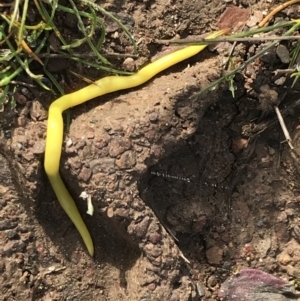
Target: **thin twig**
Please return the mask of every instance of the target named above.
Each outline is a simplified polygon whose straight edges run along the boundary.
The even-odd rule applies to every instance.
[[[248,134],[251,140],[258,136],[262,134],[265,130],[271,126],[275,125],[278,121],[278,118],[274,118],[276,117],[273,118],[259,123],[254,125],[249,134]],[[291,110],[292,110],[300,105],[300,99],[297,100],[291,104],[285,105],[284,108],[281,109],[281,115],[284,117],[288,115]]]
[[[9,7],[15,4],[16,3],[0,3],[0,7]]]
[[[298,2],[300,2],[300,0],[292,0],[280,5],[269,13],[259,24],[259,25],[257,26],[262,27],[277,13],[287,7]]]
[[[24,39],[20,41],[22,42],[20,43],[24,50],[29,55],[27,56],[31,57],[38,62],[43,66],[44,66],[43,62],[40,59],[31,49],[25,41]]]
[[[277,117],[281,127],[286,140],[286,141],[292,150],[294,149],[293,145],[292,144],[292,140],[285,124],[284,120],[278,107],[279,106],[274,106],[274,109],[277,115]]]
[[[190,264],[191,263],[184,255],[180,249],[180,254],[179,254],[182,259],[187,263]]]
[[[10,80],[10,84],[19,85],[24,86],[30,88],[36,88],[36,85],[30,84],[25,82],[17,81],[12,80],[11,82]]]
[[[235,41],[232,45],[228,55],[228,58],[224,65],[224,70],[225,68],[228,72],[230,69],[229,63],[233,54],[235,48],[237,44],[237,41]],[[245,28],[245,24],[240,28],[239,32],[242,32]]]
[[[82,58],[94,58],[98,56],[94,53],[90,52],[91,53],[72,53],[72,55],[71,55],[67,53],[44,53],[36,54],[37,57],[42,58],[69,58],[73,57]],[[134,58],[138,58],[139,56],[135,54],[129,54],[107,53],[103,53],[101,54],[109,58],[127,58],[129,57]],[[27,57],[30,56],[26,53],[20,53],[19,56],[22,57]],[[6,50],[8,49],[3,49]]]
[[[196,98],[197,97],[204,92],[210,90],[214,88],[221,83],[227,78],[239,72],[243,71],[246,67],[248,65],[255,61],[256,59],[261,57],[262,55],[275,46],[276,46],[277,42],[278,41],[273,41],[268,45],[257,53],[251,57],[246,61],[235,69],[231,71],[224,76],[220,78],[204,88],[200,92],[196,94]],[[284,36],[287,36],[292,33],[299,29],[300,25],[299,23],[295,23],[288,31],[284,33]]]
[[[223,42],[252,42],[271,41],[275,41],[294,40],[298,40],[300,39],[300,35],[296,35],[292,36],[271,36],[255,37],[249,38],[251,37],[239,38],[232,38],[228,37],[228,38],[224,37],[220,38],[212,39],[191,38],[176,40],[156,40],[154,41],[158,44],[175,44],[196,45],[202,45],[213,44]]]
[[[288,69],[278,69],[273,72],[275,76],[279,74],[288,74],[292,73],[296,71],[296,68],[290,68]]]

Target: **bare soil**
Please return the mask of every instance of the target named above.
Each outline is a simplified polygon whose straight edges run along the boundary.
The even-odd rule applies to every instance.
[[[95,258],[89,257],[79,235],[57,201],[43,169],[43,156],[48,107],[54,97],[37,89],[21,95],[15,112],[7,108],[0,115],[1,138],[0,143],[0,299],[7,301],[31,300],[52,301],[60,300],[139,301],[165,300],[176,301],[217,300],[221,284],[237,270],[248,267],[260,269],[275,276],[290,280],[299,279],[300,258],[299,195],[299,110],[292,106],[298,98],[298,87],[290,90],[291,81],[279,86],[271,71],[285,66],[273,51],[273,59],[251,66],[254,71],[248,79],[239,74],[235,79],[236,89],[234,99],[229,90],[223,87],[199,96],[198,91],[221,75],[221,58],[206,50],[195,57],[164,72],[142,87],[105,96],[72,109],[70,129],[65,135],[61,165],[61,173],[78,206],[95,242]],[[107,1],[102,5],[125,19],[139,41],[140,57],[135,63],[139,67],[166,49],[153,43],[153,39],[168,39],[177,35],[184,37],[212,31],[227,5],[225,1],[137,1]],[[285,120],[294,140],[295,152],[291,153],[278,124],[275,113],[265,105],[265,99],[274,92],[281,101],[280,107],[286,110]],[[116,38],[117,29],[112,28],[107,37],[107,47],[114,51],[128,47],[128,43],[121,34]],[[272,7],[268,0],[239,1],[249,12],[266,10]],[[86,203],[78,196],[84,191],[91,195],[95,211],[93,216],[86,215]],[[68,92],[80,87],[83,83],[66,83]],[[239,56],[246,58],[253,50],[241,47]],[[65,17],[66,27],[70,26],[71,20]],[[52,67],[60,69],[61,62]]]

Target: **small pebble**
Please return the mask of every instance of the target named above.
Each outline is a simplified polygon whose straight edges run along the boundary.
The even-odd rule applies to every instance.
[[[153,112],[149,114],[149,121],[152,122],[157,122],[159,118],[158,119],[158,115],[157,112]]]
[[[118,39],[119,38],[119,34],[117,30],[116,32],[113,33],[112,36],[114,39]]]
[[[270,155],[272,156],[275,155],[275,151],[276,153],[275,149],[269,146],[268,145],[268,150]]]
[[[208,278],[207,283],[210,288],[216,286],[217,284],[217,280],[215,275],[212,275]]]
[[[265,63],[271,65],[273,65],[276,60],[276,56],[275,52],[272,51],[274,50],[270,50],[260,57],[260,60]]]
[[[136,156],[134,152],[130,151],[126,151],[119,157],[121,158],[115,161],[117,162],[115,162],[118,167],[118,168],[123,169],[133,168],[136,163]]]
[[[69,138],[66,143],[66,146],[69,147],[73,145],[73,142],[71,138]]]
[[[253,27],[258,23],[256,18],[253,16],[251,16],[249,20],[248,20],[246,24],[249,28]]]
[[[294,237],[299,244],[300,240],[300,228],[297,224],[295,227],[294,225],[293,231],[292,233]]]
[[[86,182],[91,178],[92,174],[92,170],[90,168],[84,167],[83,167],[79,175],[79,179],[80,178],[85,182]]]
[[[7,238],[11,240],[16,239],[20,238],[19,237],[18,233],[14,230],[8,230],[7,233]]]
[[[285,265],[286,265],[291,262],[292,258],[290,256],[287,252],[284,251],[277,256],[277,260],[280,264]]]
[[[33,146],[32,149],[32,153],[35,154],[43,154],[45,150],[45,142],[43,141],[36,141]]]
[[[35,121],[39,120],[41,121],[47,119],[47,113],[43,106],[42,105],[39,101],[32,101],[32,105],[30,109],[30,117]]]
[[[104,124],[103,129],[108,132],[109,131],[112,129],[111,126],[107,125],[105,125]]]
[[[22,117],[18,117],[17,120],[17,126],[24,127],[26,125],[27,121],[27,120],[25,116],[20,116]]]
[[[135,62],[133,59],[134,58],[129,58],[131,57],[127,58],[126,58],[123,63],[123,68],[128,71],[132,71],[131,72],[135,71],[136,67]]]
[[[11,130],[7,130],[5,131],[4,132],[4,136],[6,139],[10,139],[11,137]]]
[[[95,135],[93,131],[88,131],[87,133],[87,137],[88,139],[92,139],[96,136]]]
[[[21,90],[21,93],[28,99],[32,99],[33,97],[33,95],[29,89],[25,87],[24,86]]]
[[[277,47],[276,52],[277,56],[278,56],[282,63],[287,64],[289,63],[290,59],[289,52],[286,46],[285,46],[281,44]]]
[[[279,78],[274,82],[274,83],[279,86],[283,85],[285,83],[286,79],[287,78],[283,76]]]
[[[17,93],[15,95],[15,99],[17,103],[21,105],[25,105],[27,101],[27,99],[23,94]]]

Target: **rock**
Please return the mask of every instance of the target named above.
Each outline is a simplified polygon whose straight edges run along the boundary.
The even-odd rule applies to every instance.
[[[247,301],[258,301],[262,300],[267,301],[286,301],[294,299],[295,295],[291,289],[290,284],[286,281],[264,272],[256,269],[245,269],[232,276],[227,279],[221,286],[218,296],[222,301],[236,301],[240,300]]]
[[[25,105],[27,101],[26,95],[25,97],[23,94],[17,93],[15,95],[15,99],[17,103],[21,105]]]
[[[159,117],[157,112],[151,112],[148,117],[150,122],[154,123],[158,121]]]
[[[264,54],[260,57],[260,60],[265,63],[271,65],[273,65],[276,60],[276,55],[275,50],[270,50],[270,51]]]
[[[1,251],[0,251],[3,256],[7,256],[10,257],[13,253],[20,252],[20,253],[24,252],[24,251],[26,247],[25,243],[21,242],[23,241],[18,241],[10,240],[12,241],[8,241],[2,249]]]
[[[300,242],[300,227],[299,225],[295,225],[293,228],[293,233],[292,231],[293,236],[299,244]]]
[[[126,58],[123,63],[123,68],[128,71],[132,71],[131,72],[135,71],[136,67],[134,59],[129,57],[130,58]]]
[[[17,126],[24,127],[25,127],[25,126],[27,122],[27,118],[25,116],[21,116],[17,118]]]
[[[150,223],[150,219],[147,215],[141,222],[137,224],[133,224],[129,225],[128,230],[129,233],[134,235],[140,238],[142,238],[146,235],[148,228],[148,227]]]
[[[208,287],[210,288],[216,286],[218,282],[216,276],[214,275],[212,275],[208,278],[207,283]]]
[[[12,229],[17,227],[18,223],[15,221],[8,219],[4,219],[0,220],[0,231]]]
[[[208,261],[210,264],[214,264],[216,265],[220,264],[223,256],[223,251],[218,246],[214,246],[212,247],[206,251],[206,257]]]
[[[273,107],[274,105],[278,105],[278,94],[276,90],[271,89],[269,85],[264,85],[260,87],[261,94],[260,92],[259,96],[260,104],[262,110],[273,110]]]
[[[286,79],[287,78],[283,76],[281,77],[277,79],[276,79],[274,83],[279,86],[283,85],[285,83]]]
[[[45,141],[43,140],[38,140],[40,141],[36,141],[33,145],[31,150],[33,154],[43,154],[45,151]]]
[[[162,237],[159,233],[155,232],[154,233],[150,233],[147,238],[148,238],[148,239],[151,243],[156,244],[161,241]]]
[[[118,216],[119,217],[128,219],[129,217],[129,209],[123,208],[117,208],[116,210],[115,208],[114,215],[114,216]]]
[[[155,258],[156,258],[162,254],[163,252],[163,250],[158,246],[151,243],[147,243],[149,244],[146,244],[144,249],[147,255],[151,256]]]
[[[121,169],[126,169],[133,168],[136,163],[136,156],[134,152],[132,151],[126,151],[121,155],[120,159],[117,159],[116,162],[115,161],[117,167]]]
[[[285,251],[281,252],[277,257],[277,262],[278,260],[280,264],[285,265],[286,265],[292,261],[292,259],[290,255]]]
[[[46,119],[47,117],[47,113],[45,109],[43,107],[39,101],[36,100],[32,102],[32,105],[30,109],[30,117],[35,121],[41,121]]]
[[[80,178],[85,182],[86,182],[91,178],[92,174],[92,170],[90,168],[84,167],[81,170],[80,175],[79,173],[79,178]]]
[[[251,28],[258,24],[262,19],[263,17],[263,15],[261,11],[254,11],[252,16],[249,19],[246,24],[249,28]]]
[[[217,24],[217,26],[221,29],[227,28],[231,28],[235,30],[239,28],[240,28],[240,24],[244,24],[249,18],[249,14],[250,15],[248,10],[244,8],[232,5],[233,6],[228,6],[225,11],[220,18]]]
[[[87,135],[87,139],[94,139],[95,135],[94,131],[92,130],[94,129],[91,129],[87,132],[86,137]]]
[[[287,223],[288,221],[287,217],[287,213],[285,211],[281,211],[278,215],[276,221],[279,223]]]
[[[112,157],[116,157],[121,154],[126,150],[129,150],[131,146],[131,143],[129,139],[119,138],[117,139],[113,139],[109,144],[109,155]]]
[[[260,257],[260,258],[264,258],[267,254],[271,247],[271,236],[266,233],[264,237],[262,238],[258,237],[260,236],[255,236],[252,241],[252,243],[256,251]]]
[[[11,240],[19,239],[19,234],[14,230],[8,230],[7,233],[7,238]]]
[[[93,174],[96,174],[101,172],[108,173],[113,173],[115,170],[115,159],[105,157],[107,158],[96,159],[91,161],[89,164],[93,171]]]
[[[282,63],[288,64],[290,60],[290,55],[288,50],[287,47],[281,44],[276,48],[276,53],[279,58],[280,59]]]
[[[288,227],[286,223],[276,223],[274,228],[275,230],[276,236],[278,241],[283,244],[288,242],[290,238],[290,235]]]

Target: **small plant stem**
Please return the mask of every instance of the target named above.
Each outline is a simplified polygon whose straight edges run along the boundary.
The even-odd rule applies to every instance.
[[[200,91],[198,95],[204,92],[205,91],[210,90],[221,83],[222,82],[227,78],[234,75],[239,72],[240,72],[245,69],[247,65],[248,65],[260,57],[266,52],[275,46],[278,42],[279,41],[274,41],[267,46],[261,50],[256,54],[250,58],[245,62],[235,69],[231,71],[224,76],[214,82]],[[300,23],[294,23],[294,27],[293,25],[285,34],[284,32],[284,36],[289,36],[287,35],[291,34],[296,31],[300,27]]]
[[[22,66],[18,67],[15,71],[8,75],[4,75],[6,76],[4,77],[0,80],[0,87],[7,86],[8,86],[8,85],[12,80],[15,77],[21,72],[23,68],[21,67]]]
[[[14,5],[14,8],[11,20],[9,26],[8,32],[11,32],[13,26],[15,21],[17,18],[18,12],[19,10],[20,0],[16,0],[13,5]]]
[[[279,106],[274,106],[274,109],[276,113],[277,117],[281,127],[286,140],[286,141],[292,150],[294,149],[293,145],[292,144],[292,140],[285,124],[284,120],[278,107]]]
[[[24,34],[24,27],[26,19],[28,8],[29,0],[25,0],[23,6],[22,19],[21,17],[20,27],[18,33],[18,47],[20,47],[23,40]]]
[[[44,64],[43,63],[37,55],[33,52],[25,41],[26,40],[22,40],[21,43],[21,45],[26,52],[27,52],[29,56],[33,58],[35,60],[39,62],[43,67]]]
[[[126,34],[129,39],[133,45],[135,53],[136,51],[137,53],[137,47],[134,39],[131,34],[128,30],[122,23],[119,19],[118,19],[112,14],[104,9],[100,6],[93,2],[89,0],[79,0],[83,3],[94,8],[95,10],[99,11],[104,15],[105,15],[110,18],[120,26]]]
[[[49,15],[42,2],[38,2],[37,0],[34,0],[36,6],[40,14],[44,20],[47,25],[51,27],[54,31],[57,37],[59,38],[63,45],[67,45],[67,43],[60,33],[59,31],[53,22],[51,17]],[[69,52],[72,53],[71,49]]]
[[[214,44],[222,42],[252,42],[271,41],[275,41],[296,40],[300,40],[300,35],[296,35],[292,36],[274,36],[254,37],[242,38],[226,37],[209,40],[204,39],[203,41],[199,41],[199,39],[193,39],[171,40],[155,40],[156,43],[161,44],[172,44],[197,45],[201,45]]]
[[[2,106],[6,98],[8,91],[9,86],[7,85],[3,88],[5,89],[1,92],[3,93],[0,93],[0,106]]]
[[[71,58],[71,55],[67,53],[39,53],[41,54],[36,54],[37,57],[42,58]],[[136,55],[129,53],[123,53],[125,54],[119,53],[103,53],[106,57],[117,58],[127,58],[129,57],[134,58],[138,58],[138,55]],[[88,52],[90,53],[73,53],[73,57],[84,58],[94,58],[98,56],[93,52]],[[28,54],[26,53],[19,53],[19,56],[22,57],[28,57]],[[4,50],[11,51],[7,49],[6,49]]]
[[[290,0],[292,1],[287,1],[287,2],[280,5],[269,13],[259,24],[259,27],[263,27],[275,14],[289,6],[294,4],[298,2],[300,2],[300,0]]]
[[[261,33],[265,33],[271,31],[281,28],[288,27],[295,25],[296,21],[288,21],[286,22],[280,22],[268,27],[259,28],[248,31],[246,31],[231,35],[230,36],[213,39],[207,40],[209,39],[199,37],[195,38],[191,38],[176,40],[156,40],[156,43],[163,44],[191,44],[191,43],[200,45],[202,44],[206,45],[209,44],[213,44],[221,42],[233,42],[238,41],[245,42],[249,41],[278,40],[280,39],[289,41],[290,37],[284,37],[274,36],[270,38],[266,36],[262,37],[256,37],[248,38],[250,36]],[[297,34],[296,39],[300,39],[300,38]]]
[[[101,55],[96,48],[90,39],[93,35],[95,31],[96,25],[96,16],[94,12],[91,7],[92,13],[92,17],[93,21],[92,24],[92,28],[89,34],[87,34],[86,30],[80,15],[76,6],[73,0],[69,0],[76,15],[81,29],[83,33],[85,36],[84,41],[86,40],[92,50],[97,56],[101,61],[103,64],[107,65],[111,65],[107,59],[102,56]]]

